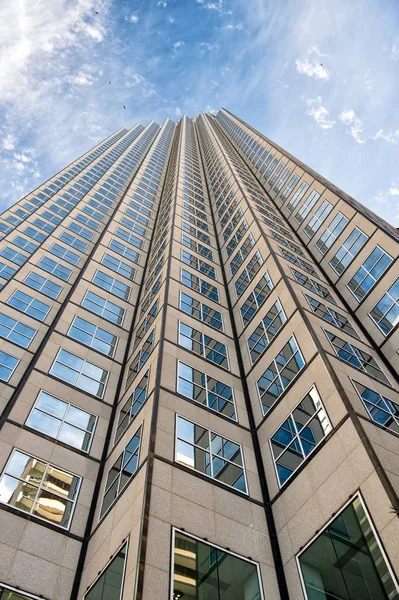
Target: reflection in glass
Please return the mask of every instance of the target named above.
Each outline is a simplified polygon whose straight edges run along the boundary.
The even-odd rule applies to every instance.
[[[84,597],[87,600],[120,600],[122,594],[122,590],[124,571],[127,549],[127,544],[125,544],[119,551],[100,576]]]
[[[303,577],[307,600],[393,600],[398,598],[399,594],[396,582],[392,578],[385,560],[359,497],[357,497],[316,539],[299,557],[299,562]]]
[[[260,583],[256,564],[235,556],[176,531],[175,534],[173,584],[172,598],[180,598],[188,600],[261,600]]]
[[[16,449],[12,455],[5,469],[0,481],[0,501],[21,510],[35,515],[60,526],[67,528],[69,525],[80,482],[79,478],[52,465],[30,456]]]

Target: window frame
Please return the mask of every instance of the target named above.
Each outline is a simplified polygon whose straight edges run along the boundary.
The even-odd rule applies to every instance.
[[[399,285],[399,278],[398,276],[380,298],[374,305],[372,309],[368,313],[368,315],[372,321],[379,329],[384,337],[387,338],[397,329],[399,322],[392,326],[390,330],[386,334],[380,324],[383,320],[384,321],[388,313],[397,305],[398,307],[398,313],[399,311],[399,296],[396,301],[390,291],[395,285]],[[372,315],[373,312],[383,299],[387,296],[393,301],[391,305],[383,314],[381,318],[377,321]]]
[[[128,536],[111,556],[105,565],[98,573],[96,577],[92,583],[87,587],[83,595],[82,600],[86,600],[87,596],[111,564],[117,557],[122,548],[126,546],[125,558],[122,576],[122,582],[120,595],[118,600],[122,600],[124,589],[126,570],[127,563],[128,557],[129,545],[130,537]],[[36,597],[33,598],[36,600]]]
[[[202,359],[219,368],[221,368],[226,371],[231,372],[228,348],[228,345],[210,336],[202,331],[196,329],[190,325],[188,325],[179,319],[177,333],[178,331],[178,343],[179,347],[190,352],[191,353],[201,357]],[[200,335],[201,341],[195,340],[193,338],[189,338],[201,345],[201,350],[204,350],[200,353],[196,352],[184,345],[180,341],[180,336],[188,337],[181,333],[181,325],[188,327]],[[223,353],[213,348],[208,346],[205,340],[206,337],[210,338],[211,341],[217,344],[221,344],[225,349],[225,358],[228,366],[224,366],[206,357],[207,349],[212,353],[223,356]]]
[[[98,366],[90,361],[81,357],[66,349],[62,347],[60,347],[57,352],[53,361],[49,369],[48,374],[73,389],[79,390],[80,392],[89,394],[92,397],[102,401],[106,393],[108,383],[110,376],[110,371]],[[100,382],[84,374],[87,377],[93,381],[97,382],[99,386],[102,384],[104,385],[103,392],[101,395],[94,394],[82,388],[75,384],[70,383],[70,382],[55,375],[51,372],[54,366],[57,362],[59,356],[62,351],[66,352],[79,359],[83,361],[84,364],[82,366],[78,371],[69,366],[64,363],[58,363],[67,367],[71,370],[75,371],[79,373],[78,377],[77,382],[79,381],[83,373],[82,369],[83,369],[85,364],[87,363],[101,370],[106,373],[106,377],[104,382]]]

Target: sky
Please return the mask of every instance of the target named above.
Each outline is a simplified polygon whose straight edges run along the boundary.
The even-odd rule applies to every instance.
[[[193,115],[226,107],[395,226],[399,225],[399,0],[26,0],[0,3],[0,211],[6,208],[117,129],[155,120],[162,124],[167,117],[177,120],[184,114]]]

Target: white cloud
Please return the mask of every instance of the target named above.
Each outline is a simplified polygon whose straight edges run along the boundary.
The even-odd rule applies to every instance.
[[[175,53],[177,49],[185,45],[183,41],[180,40],[176,42],[172,45]]]
[[[75,75],[69,76],[67,79],[70,83],[75,85],[82,86],[92,86],[95,81],[95,80],[91,74],[82,72]]]
[[[15,149],[16,139],[12,134],[8,134],[4,139],[2,145],[5,150],[13,150]]]
[[[391,46],[384,45],[383,47],[383,51],[388,52],[390,56],[391,59],[396,62],[399,58],[399,42],[394,41]]]
[[[244,28],[242,24],[240,22],[239,24],[233,25],[234,24],[229,24],[224,27],[224,29],[231,30],[243,30]]]
[[[173,17],[169,16],[168,19],[169,23],[173,24],[175,21],[175,19]]]
[[[354,138],[357,143],[361,144],[365,144],[365,139],[363,139],[364,126],[364,122],[358,117],[353,109],[348,109],[341,112],[339,116],[339,120],[344,123],[349,131],[350,135]]]
[[[167,1],[163,0],[159,0],[157,4],[159,6],[163,8],[166,8],[167,6]]]
[[[127,78],[125,79],[125,83],[126,87],[134,87],[141,84],[147,80],[140,74],[135,72],[136,73],[131,73],[127,72]]]
[[[322,99],[319,95],[315,98],[305,98],[305,102],[307,106],[306,114],[314,118],[317,127],[326,130],[331,129],[335,125],[335,121],[331,119],[328,111],[322,104]]]
[[[176,117],[179,118],[182,116],[182,112],[179,107],[176,107],[175,112]]]
[[[399,139],[399,129],[398,129],[394,131],[391,130],[385,133],[384,133],[383,129],[379,129],[375,135],[370,138],[376,140],[381,139],[385,141],[390,144],[395,145],[398,143]]]
[[[130,22],[135,24],[138,23],[139,19],[139,17],[137,15],[133,14],[129,17],[129,20]]]
[[[321,80],[330,80],[331,76],[330,72],[326,68],[315,60],[310,61],[309,58],[306,57],[295,60],[297,71],[301,74],[307,75],[309,77],[314,77]]]
[[[202,49],[210,51],[216,50],[220,50],[220,48],[219,44],[213,44],[206,42],[201,42],[199,45]]]

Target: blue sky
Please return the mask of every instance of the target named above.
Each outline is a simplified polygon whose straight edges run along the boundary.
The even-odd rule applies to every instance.
[[[399,3],[395,0],[34,0],[22,0],[0,4],[0,173],[1,211],[121,126],[129,128],[137,122],[158,121],[225,107],[234,112],[391,223],[399,227]]]

